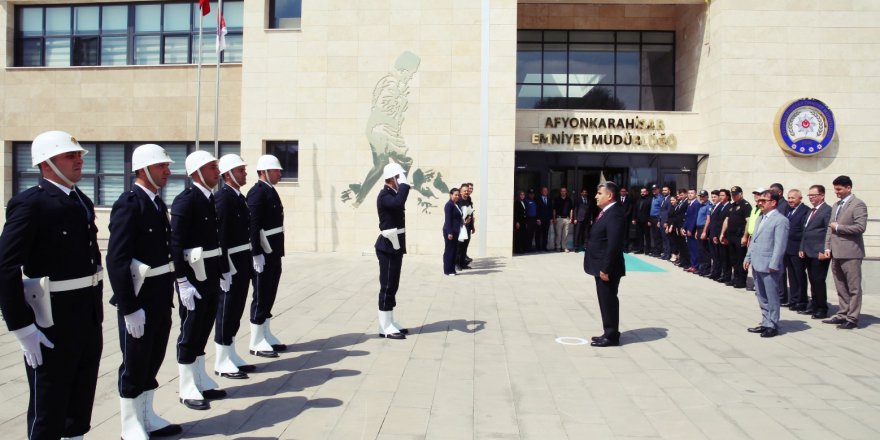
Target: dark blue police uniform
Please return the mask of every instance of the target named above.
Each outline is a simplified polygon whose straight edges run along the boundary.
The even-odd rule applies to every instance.
[[[396,294],[398,289],[403,256],[406,252],[406,233],[398,234],[399,249],[394,249],[392,242],[380,233],[374,245],[380,268],[380,288],[378,302],[379,311],[392,311],[396,305]],[[400,183],[397,191],[387,185],[379,193],[377,197],[377,208],[380,230],[399,229],[405,228],[405,205],[410,188],[408,184]]]
[[[247,192],[247,204],[250,211],[250,239],[253,255],[264,255],[265,261],[263,272],[253,275],[253,297],[251,305],[250,323],[262,325],[267,319],[272,317],[271,311],[275,301],[282,271],[281,260],[285,252],[283,231],[267,236],[267,240],[271,248],[271,254],[261,245],[260,230],[269,231],[282,227],[284,222],[283,204],[278,193],[274,187],[264,181],[260,180]]]
[[[252,255],[250,249],[250,214],[245,196],[227,185],[223,185],[216,195],[216,204],[219,221],[219,233],[220,245],[229,256],[230,260],[236,271],[232,278],[232,282],[229,292],[220,292],[220,298],[218,304],[214,341],[221,345],[231,345],[235,336],[240,328],[240,324],[246,301],[252,273]]]

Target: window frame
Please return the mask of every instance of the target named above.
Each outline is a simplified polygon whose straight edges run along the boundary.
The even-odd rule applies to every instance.
[[[283,27],[279,26],[277,22],[278,20],[275,14],[277,0],[268,0],[267,17],[267,28],[275,30],[302,30],[302,1],[300,1],[299,21],[299,26],[295,27]]]
[[[288,182],[293,183],[299,181],[299,141],[294,139],[282,140],[273,139],[264,141],[264,154],[271,154],[278,158],[283,167],[280,182]],[[296,148],[295,158],[291,159],[289,153],[283,157],[279,157],[277,153],[276,147],[283,146],[289,146],[293,144]],[[288,166],[292,159],[296,164],[294,167]],[[296,175],[290,176],[288,173],[293,173]]]

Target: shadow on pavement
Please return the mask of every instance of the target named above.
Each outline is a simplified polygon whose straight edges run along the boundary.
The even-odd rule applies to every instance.
[[[668,329],[655,327],[648,327],[637,329],[629,330],[621,333],[621,345],[629,343],[640,343],[649,342],[666,338],[667,337]]]
[[[370,354],[368,351],[356,350],[331,349],[317,352],[301,354],[295,357],[285,358],[283,354],[278,358],[265,364],[262,368],[258,369],[256,373],[283,371],[290,372],[302,369],[315,368],[334,364],[349,356],[364,356]]]
[[[319,339],[311,341],[292,344],[287,344],[287,353],[301,351],[316,351],[341,348],[362,343],[365,339],[363,333],[348,333],[327,338]]]
[[[229,412],[200,420],[194,425],[183,424],[185,432],[178,438],[197,438],[221,435],[230,437],[237,433],[257,430],[292,420],[307,409],[339,407],[344,403],[340,399],[324,398],[310,399],[300,396],[291,397],[267,399],[255,403],[248,408],[229,411]],[[246,437],[233,437],[242,440],[252,440],[263,439],[268,437]],[[186,432],[186,430],[194,428],[199,432]]]
[[[780,333],[793,333],[807,330],[812,327],[805,322],[800,320],[780,320],[779,325]]]
[[[871,325],[880,323],[880,318],[869,314],[860,314],[858,324],[859,328],[863,328],[867,327]]]
[[[226,387],[228,395],[227,399],[237,399],[264,396],[273,396],[281,393],[302,391],[307,388],[319,386],[336,377],[348,377],[358,375],[362,373],[356,370],[323,368],[315,368],[297,371],[293,371],[284,375],[260,381],[249,380],[240,386]],[[250,378],[259,378],[258,374],[254,373]]]
[[[467,321],[463,319],[456,320],[446,320],[424,325],[419,328],[415,333],[420,334],[440,332],[446,332],[454,330],[466,333],[474,333],[484,329],[486,321],[476,320]]]

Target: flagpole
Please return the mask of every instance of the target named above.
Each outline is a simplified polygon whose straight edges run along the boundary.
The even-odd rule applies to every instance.
[[[215,93],[214,118],[214,128],[213,132],[214,146],[214,157],[219,157],[219,142],[218,135],[219,113],[220,72],[221,58],[221,48],[220,44],[222,36],[223,14],[223,0],[218,0],[218,16],[216,25],[217,29],[216,46],[215,50],[216,54],[216,70]]]
[[[197,84],[196,103],[195,126],[195,149],[199,150],[200,120],[200,111],[201,79],[202,55],[202,43],[203,21],[204,15],[200,6],[198,13],[199,17],[198,51],[197,66]]]

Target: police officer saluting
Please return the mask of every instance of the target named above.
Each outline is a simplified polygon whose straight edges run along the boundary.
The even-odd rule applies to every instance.
[[[376,254],[379,261],[380,271],[380,289],[378,303],[378,310],[379,336],[391,339],[404,339],[408,331],[394,321],[393,310],[396,305],[396,294],[398,289],[403,256],[406,252],[405,231],[405,205],[410,188],[403,169],[398,163],[390,163],[384,167],[383,174],[385,186],[377,197],[377,206],[380,233],[375,244]]]
[[[159,417],[153,410],[153,397],[158,384],[156,377],[165,356],[171,325],[171,311],[173,304],[174,265],[171,261],[170,237],[171,230],[166,206],[157,193],[166,185],[172,161],[163,148],[152,143],[136,147],[132,155],[132,169],[137,177],[131,191],[122,194],[113,206],[109,223],[110,237],[107,255],[107,272],[113,291],[110,303],[116,306],[120,346],[123,358],[118,380],[122,434],[123,440],[138,440],[180,434],[182,428]]]
[[[219,224],[219,239],[221,247],[228,257],[231,285],[227,291],[220,294],[218,305],[214,337],[216,352],[214,371],[217,375],[233,379],[248,379],[247,372],[255,371],[256,367],[248,364],[237,355],[234,346],[234,339],[239,329],[242,315],[244,310],[252,273],[252,262],[249,229],[250,216],[246,200],[241,191],[241,186],[246,184],[246,163],[237,154],[226,154],[219,159],[219,169],[225,183],[216,193],[216,205]]]
[[[37,185],[12,198],[8,203],[6,220],[0,240],[0,307],[8,328],[17,338],[24,353],[30,397],[27,416],[27,434],[29,439],[81,439],[89,430],[102,346],[102,278],[101,257],[97,242],[93,202],[74,185],[81,179],[85,150],[69,133],[51,130],[36,137],[31,147],[32,165],[39,168],[43,176]]]
[[[210,190],[219,182],[219,170],[217,160],[207,151],[195,151],[185,159],[186,171],[193,181],[193,185],[180,193],[173,202],[171,212],[171,246],[179,296],[181,328],[177,344],[177,360],[179,365],[180,381],[179,395],[181,403],[191,409],[204,410],[211,408],[207,400],[226,397],[226,391],[217,389],[218,385],[205,371],[205,348],[213,326],[217,308],[219,290],[222,286],[228,291],[231,275],[228,271],[227,256],[220,247],[218,226],[214,198]]]
[[[281,275],[281,260],[284,255],[283,206],[279,196],[274,187],[280,180],[282,167],[277,158],[271,155],[263,155],[258,159],[257,166],[259,180],[247,193],[247,202],[250,212],[250,239],[253,255],[253,268],[256,273],[253,279],[253,295],[250,318],[251,326],[250,354],[263,357],[278,357],[277,352],[286,350],[286,345],[281,343],[271,332],[270,323],[272,315],[271,310],[274,304]]]

